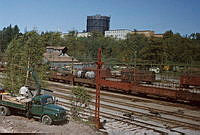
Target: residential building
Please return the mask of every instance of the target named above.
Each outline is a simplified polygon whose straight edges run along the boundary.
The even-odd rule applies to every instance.
[[[89,32],[79,32],[81,33],[77,33],[77,37],[87,37],[91,36],[91,33]]]
[[[113,30],[105,31],[105,37],[112,37],[118,39],[126,39],[127,35],[127,34],[133,32],[131,30],[123,29],[119,29],[117,30]]]

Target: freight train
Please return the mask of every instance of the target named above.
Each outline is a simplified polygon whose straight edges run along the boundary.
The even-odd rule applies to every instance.
[[[113,80],[118,81],[132,83],[130,82],[145,83],[150,84],[155,81],[155,73],[150,71],[137,70],[131,69],[125,69],[121,71],[121,75],[116,77],[116,76],[111,74],[111,70],[108,68],[106,68],[101,70],[101,79],[109,80]],[[85,84],[83,83],[90,85],[95,85],[96,69],[94,68],[83,68],[82,70],[78,70],[72,75],[71,73],[61,72],[63,73],[56,72],[52,72],[52,73],[49,78],[50,80],[59,81],[68,82],[68,83],[73,81],[73,83],[80,84]]]
[[[107,80],[113,80],[117,81],[130,83],[134,82],[140,84],[142,83],[151,84],[156,81],[156,76],[155,72],[142,70],[134,69],[123,69],[120,73],[120,75],[115,75],[112,74],[110,69],[109,68],[105,68],[101,70],[101,78]],[[68,83],[73,81],[74,83],[81,84],[85,84],[83,83],[94,85],[95,81],[96,73],[95,74],[96,70],[95,68],[83,68],[82,70],[78,70],[72,75],[71,73],[67,72],[52,72],[52,73],[49,77],[50,80],[69,82]],[[200,75],[197,75],[185,74],[180,77],[179,83],[180,88],[186,88],[195,87],[199,88],[200,86]]]
[[[191,86],[199,87],[200,85],[199,80],[200,82],[200,76],[192,77],[192,81],[190,80],[189,82],[188,76],[181,76],[180,81],[180,87],[177,87],[173,89],[172,88],[156,87],[153,84],[155,80],[155,73],[149,71],[145,71],[130,69],[126,69],[121,71],[121,75],[116,78],[112,75],[109,69],[102,69],[100,81],[101,85],[102,88],[106,88],[119,91],[123,91],[131,93],[138,93],[148,95],[152,95],[160,97],[163,97],[179,101],[187,101],[200,103],[200,90],[196,93],[191,92],[191,90],[186,90],[190,87],[187,87],[188,85]],[[91,87],[95,87],[96,85],[95,74],[96,76],[96,70],[91,68],[89,69],[84,69],[76,72],[75,71],[73,75],[71,74],[64,74],[56,72],[54,72],[49,76],[49,80],[54,81],[58,81],[68,83],[72,83],[75,85],[82,85]],[[144,85],[147,84],[149,85]]]
[[[173,88],[160,87],[154,86],[154,82],[156,81],[155,77],[155,73],[149,71],[145,71],[134,69],[126,69],[122,70],[120,76],[118,74],[116,78],[116,76],[111,74],[111,73],[110,69],[101,69],[101,75],[100,79],[101,87],[119,91],[124,91],[130,93],[140,93],[146,95],[150,95],[167,98],[178,101],[194,102],[198,104],[200,104],[200,75],[190,75],[186,74],[181,76],[179,81],[180,81],[179,87]],[[49,75],[49,80],[54,81],[64,82],[65,83],[77,85],[82,85],[92,87],[96,87],[96,69],[94,68],[84,68],[86,69],[79,70],[73,73],[74,74],[67,72],[61,73],[56,71],[52,71]],[[195,88],[195,92],[192,91],[193,88]]]

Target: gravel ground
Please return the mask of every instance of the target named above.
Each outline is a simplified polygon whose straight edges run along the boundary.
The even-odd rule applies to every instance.
[[[0,116],[0,133],[49,133],[58,134],[77,135],[102,135],[104,134],[97,131],[89,126],[88,125],[72,121],[69,121],[69,123],[61,125],[50,125],[52,126],[45,125],[34,119],[28,119],[24,117],[20,116],[5,116],[7,117]]]

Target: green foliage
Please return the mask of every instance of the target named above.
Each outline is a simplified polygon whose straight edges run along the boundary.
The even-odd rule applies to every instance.
[[[94,32],[88,37],[77,37],[77,31],[70,31],[68,35],[63,36],[58,32],[42,32],[40,36],[38,33],[38,35],[44,47],[49,46],[64,46],[68,48],[67,53],[80,61],[83,62],[87,61],[92,62],[96,61],[98,48],[102,48],[102,54],[103,60],[105,64],[114,64],[121,63],[129,65],[130,64],[134,64],[135,60],[139,62],[146,61],[157,64],[166,64],[170,63],[183,64],[191,64],[195,65],[200,63],[200,33],[193,33],[185,37],[184,37],[177,33],[176,34],[169,30],[164,33],[163,38],[148,37],[148,38],[141,34],[128,34],[127,39],[123,40],[116,39],[111,37],[105,37],[100,33]],[[5,50],[7,45],[5,44],[9,44],[12,39],[18,39],[20,40],[13,44],[19,44],[19,46],[23,46],[24,39],[22,40],[23,35],[19,34],[19,30],[17,26],[12,27],[10,26],[0,31],[0,36],[3,34],[3,42],[0,37],[0,45],[5,48],[1,50]],[[36,52],[30,51],[27,47],[27,54],[23,53],[19,55],[25,56],[29,54],[38,52],[36,48]],[[26,44],[35,43],[34,39]],[[17,59],[20,56],[12,56]],[[18,49],[14,48],[14,52]]]
[[[142,48],[141,49],[139,52],[139,56],[140,55],[142,59],[152,61],[154,63],[162,63],[164,58],[165,56],[166,58],[165,52],[165,48],[162,44],[162,40],[159,38],[151,38],[147,41],[147,45],[146,45]]]
[[[92,98],[91,97],[85,89],[81,87],[74,87],[72,90],[72,94],[73,98],[71,102],[72,107],[71,108],[72,118],[75,119],[80,119],[80,114],[83,113],[85,112],[83,111],[87,108],[89,108],[89,104],[90,104]]]
[[[30,85],[30,83],[32,79],[30,74],[31,73],[27,70],[31,68],[35,71],[36,71],[39,77],[42,81],[46,76],[46,67],[43,63],[43,53],[45,52],[45,48],[41,38],[39,34],[34,31],[30,31],[32,32],[28,32],[21,36],[12,40],[7,49],[6,52],[7,60],[6,58],[7,64],[6,80],[5,78],[3,82],[4,87],[12,92],[17,93],[20,87],[24,86],[25,85]]]
[[[120,58],[122,62],[131,63],[133,63],[136,56],[140,58],[139,53],[142,48],[147,45],[147,39],[144,35],[134,34],[128,34],[126,39],[123,41],[121,41],[120,50],[121,50],[119,56],[119,60]]]
[[[65,46],[66,44],[65,40],[61,37],[61,33],[57,32],[44,32],[46,33],[42,32],[41,35],[42,41],[45,46]]]
[[[72,56],[81,61],[96,61],[97,53],[98,48],[102,48],[103,55],[103,61],[108,64],[115,63],[121,63],[130,64],[134,62],[136,57],[136,61],[146,61],[152,62],[156,64],[165,64],[169,63],[184,64],[198,64],[200,60],[200,38],[199,33],[194,33],[186,37],[182,37],[179,33],[175,34],[170,30],[164,33],[163,38],[148,37],[148,38],[141,34],[128,34],[127,39],[123,40],[118,40],[114,38],[110,37],[105,37],[99,33],[93,33],[88,37],[76,37],[77,32],[73,31],[71,33],[64,37],[64,39],[66,42],[66,46],[69,48],[68,53]]]
[[[18,32],[20,31],[17,25],[16,24],[13,28],[10,24],[8,27],[2,28],[4,29],[0,31],[0,52],[3,52],[4,53],[7,48],[8,44],[12,41],[11,40],[20,35],[22,35]]]

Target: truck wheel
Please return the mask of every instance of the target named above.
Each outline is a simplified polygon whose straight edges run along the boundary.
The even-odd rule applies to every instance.
[[[3,116],[10,115],[10,111],[9,108],[2,106],[0,106],[0,116]]]
[[[51,125],[52,124],[52,120],[48,115],[44,115],[43,117],[42,115],[42,123],[46,125]]]

